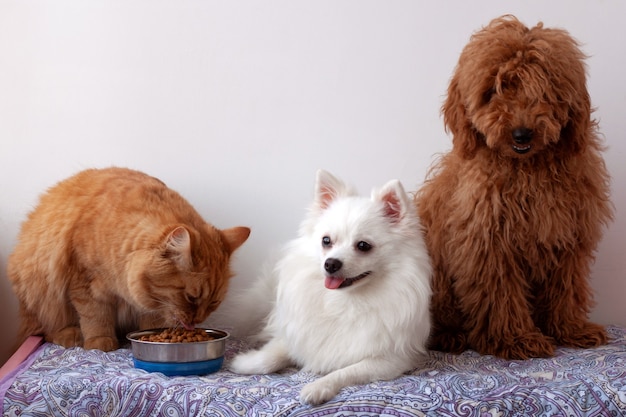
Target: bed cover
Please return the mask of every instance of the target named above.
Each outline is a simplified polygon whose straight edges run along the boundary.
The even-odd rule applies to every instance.
[[[4,416],[297,416],[470,416],[491,417],[524,416],[626,416],[626,327],[608,326],[611,341],[608,345],[593,349],[559,348],[554,358],[508,361],[467,351],[459,355],[431,351],[423,366],[394,380],[344,388],[339,395],[327,403],[314,407],[299,403],[298,396],[301,387],[316,376],[292,368],[276,374],[244,376],[234,374],[225,369],[213,374],[199,377],[166,377],[158,373],[149,373],[133,368],[131,352],[127,347],[108,353],[95,350],[87,351],[80,348],[65,349],[53,344],[43,343],[15,367],[3,367],[5,375],[0,380],[0,408]],[[249,347],[243,340],[232,339],[227,344],[225,365],[236,353]]]

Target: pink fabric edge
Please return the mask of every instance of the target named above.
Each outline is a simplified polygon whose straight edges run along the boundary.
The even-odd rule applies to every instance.
[[[18,366],[33,352],[42,344],[43,340],[42,336],[29,336],[22,344],[18,349],[7,361],[0,369],[0,380],[4,378],[8,374],[12,371]]]
[[[14,380],[19,373],[33,362],[35,357],[34,353],[40,348],[42,348],[43,338],[39,336],[31,336],[26,339],[18,349],[0,369],[0,415],[4,415],[4,400],[7,389],[11,386]]]

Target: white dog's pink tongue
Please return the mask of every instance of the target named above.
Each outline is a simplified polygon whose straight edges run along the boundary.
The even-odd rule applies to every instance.
[[[325,287],[328,289],[335,289],[339,288],[342,283],[344,282],[344,278],[330,276],[326,276],[325,283]]]

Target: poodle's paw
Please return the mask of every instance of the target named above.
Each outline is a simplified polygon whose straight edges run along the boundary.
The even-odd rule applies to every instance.
[[[326,402],[336,396],[339,390],[334,387],[325,381],[325,378],[320,378],[302,387],[300,395],[300,400],[302,404],[318,405]]]
[[[82,346],[83,342],[83,338],[82,333],[79,327],[75,326],[66,327],[58,331],[47,336],[46,340],[52,343],[60,345],[66,348],[69,348],[77,346]]]
[[[547,337],[540,332],[531,332],[515,337],[512,344],[508,344],[502,343],[494,347],[493,351],[487,352],[496,356],[507,359],[522,360],[532,358],[549,357],[553,356],[556,347],[554,339]]]
[[[604,327],[594,323],[587,322],[577,326],[567,327],[563,327],[558,330],[560,334],[557,338],[557,342],[561,345],[570,347],[583,348],[590,348],[599,346],[608,343],[608,336]]]
[[[106,352],[112,351],[118,349],[119,345],[117,339],[111,337],[105,336],[99,336],[97,337],[92,337],[85,340],[84,345],[84,349],[97,349]]]
[[[428,344],[428,349],[458,354],[468,349],[469,346],[465,334],[460,332],[448,331],[438,331],[431,334]]]

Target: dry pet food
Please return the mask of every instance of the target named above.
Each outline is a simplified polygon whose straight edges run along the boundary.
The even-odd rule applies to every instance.
[[[204,329],[198,329],[188,330],[181,328],[168,328],[158,333],[142,336],[138,339],[142,341],[168,343],[180,343],[199,342],[213,340],[213,339]]]

